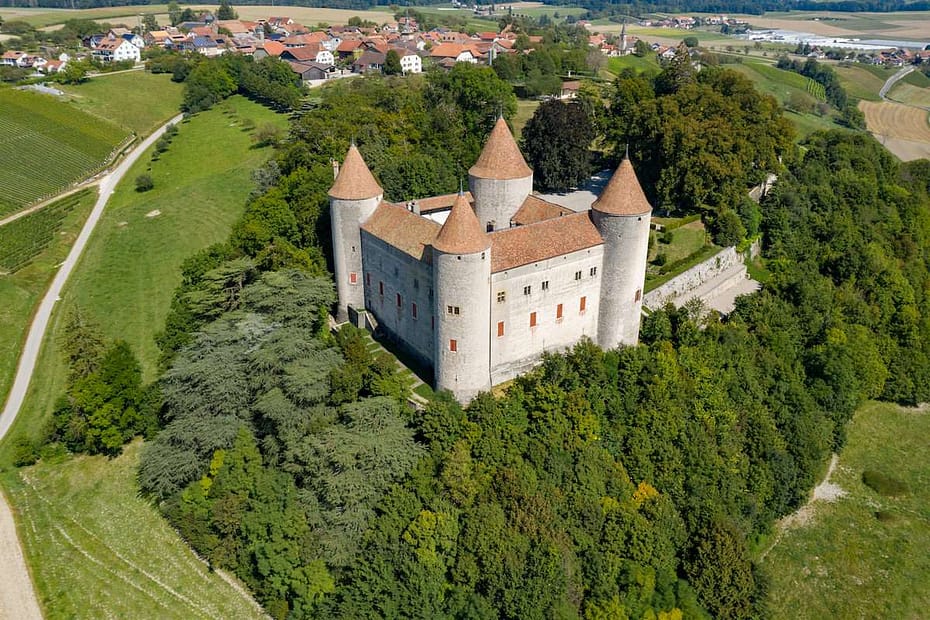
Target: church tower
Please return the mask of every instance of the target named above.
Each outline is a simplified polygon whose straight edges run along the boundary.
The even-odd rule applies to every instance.
[[[477,161],[469,170],[469,187],[475,202],[474,209],[482,229],[486,231],[505,229],[510,228],[510,221],[532,191],[533,173],[526,163],[503,117],[499,117]]]
[[[458,400],[468,402],[479,392],[490,388],[490,288],[491,268],[490,241],[464,194],[460,192],[447,219],[432,244],[435,330],[434,345],[434,367],[436,389],[450,389]]]
[[[620,51],[621,55],[626,55],[628,51],[628,42],[626,28],[626,20],[624,19],[622,26],[620,37]]]
[[[354,142],[349,148],[342,166],[329,193],[331,212],[331,226],[338,300],[337,320],[343,320],[348,316],[347,307],[351,306],[360,310],[364,308],[364,298],[360,226],[375,210],[383,198],[383,191],[368,168]]]
[[[649,239],[651,208],[642,190],[628,156],[622,161],[602,193],[592,205],[591,211],[592,219],[604,241],[603,275],[601,285],[598,331],[598,344],[605,350],[622,345],[635,345],[638,341]]]

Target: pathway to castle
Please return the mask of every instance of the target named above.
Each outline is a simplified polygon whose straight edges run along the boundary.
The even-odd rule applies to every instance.
[[[14,382],[3,410],[0,414],[0,440],[6,435],[16,418],[25,398],[53,309],[70,274],[76,265],[111,195],[122,178],[139,157],[163,134],[169,125],[180,122],[182,116],[178,115],[153,133],[133,149],[111,173],[101,179],[99,197],[93,209],[72,248],[42,300],[30,326],[26,342],[20,358]],[[29,620],[42,617],[22,551],[17,537],[12,511],[0,492],[0,620]]]

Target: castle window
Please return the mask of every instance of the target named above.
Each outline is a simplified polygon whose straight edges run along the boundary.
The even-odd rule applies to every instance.
[[[546,291],[547,290],[549,289],[549,281],[543,281],[541,286],[542,290]]]
[[[433,295],[433,288],[431,287],[429,287],[428,294],[429,298],[432,299]]]
[[[503,337],[505,332],[504,329],[504,322],[502,321],[497,323],[497,336],[499,337]]]
[[[370,273],[367,273],[365,274],[366,286],[371,286],[371,282]]]
[[[642,291],[643,290],[639,289],[636,291],[635,298],[634,302],[639,302],[642,298]]]
[[[358,280],[356,272],[350,272],[349,277],[350,284],[355,285],[357,284],[357,280]]]
[[[563,304],[559,303],[557,306],[556,318],[557,322],[561,322],[563,318]]]
[[[399,276],[399,270],[397,266],[395,266],[394,269],[394,276],[397,277]]]
[[[431,330],[432,332],[435,328],[435,316],[431,316]]]
[[[384,292],[384,288],[383,281],[379,281],[379,295],[382,295],[383,297]]]
[[[526,295],[530,295],[531,293],[531,288],[533,288],[529,285],[523,287],[523,294]]]
[[[411,310],[412,308],[412,318],[417,320],[418,316],[418,310],[417,305],[416,303],[412,303]]]
[[[497,303],[504,303],[506,300],[506,292],[504,291],[500,291],[498,292],[497,293]]]
[[[577,282],[577,280],[581,280],[582,274],[581,270],[575,272],[575,274],[574,278]]]
[[[591,267],[589,271],[589,275],[592,277],[596,276],[597,274],[597,267]]]
[[[495,226],[494,221],[488,221],[486,227],[486,232],[490,233],[494,231]]]
[[[353,245],[352,248],[352,252],[355,253],[356,251],[356,246]]]
[[[413,281],[413,288],[416,290],[420,289],[419,288],[419,283],[418,279],[415,278]]]
[[[580,299],[579,308],[579,313],[584,314],[586,310],[586,296],[582,296]]]
[[[531,312],[530,315],[530,327],[533,328],[537,326],[537,313],[535,312]]]
[[[454,315],[459,315],[460,313],[460,308],[461,307],[457,306],[448,305],[447,308],[447,314]]]
[[[396,304],[398,308],[402,308],[402,298],[400,293],[396,293]]]
[[[454,339],[450,339],[449,344],[449,348],[450,352],[457,352],[457,340]]]

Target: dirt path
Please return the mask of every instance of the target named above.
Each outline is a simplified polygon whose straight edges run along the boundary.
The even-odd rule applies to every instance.
[[[13,515],[4,494],[0,491],[0,577],[0,620],[41,620],[42,616],[21,548],[18,542]]]
[[[154,132],[130,152],[111,173],[101,178],[99,197],[78,237],[43,298],[30,326],[25,344],[18,363],[16,374],[5,405],[0,415],[0,440],[4,437],[12,425],[24,401],[52,312],[63,287],[81,255],[110,197],[120,180],[134,163],[164,132],[168,125],[181,121],[180,114]],[[9,619],[13,620],[41,618],[41,614],[32,617],[30,607],[39,608],[18,539],[11,511],[4,498],[0,510],[0,620]],[[13,606],[6,608],[7,603]]]
[[[760,556],[760,562],[777,545],[784,532],[790,529],[806,525],[814,515],[814,503],[818,501],[833,502],[845,495],[846,491],[839,486],[829,481],[838,464],[838,455],[833,453],[827,473],[824,478],[813,491],[809,500],[794,513],[783,518],[776,524],[776,534],[774,540]]]

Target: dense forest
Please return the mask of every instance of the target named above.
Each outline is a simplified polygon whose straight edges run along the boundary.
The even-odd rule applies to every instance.
[[[326,315],[335,297],[329,267],[327,195],[333,164],[354,140],[391,200],[403,200],[456,190],[499,113],[510,119],[517,107],[510,85],[491,69],[458,63],[452,71],[399,78],[367,77],[333,83],[297,113],[274,159],[253,175],[257,186],[228,240],[188,258],[159,342],[161,379],[146,388],[125,344],[103,342],[85,317],[72,316],[76,336],[65,344],[72,375],[48,436],[75,451],[114,453],[133,433],[149,436],[138,473],[144,491],[190,544],[213,565],[235,571],[274,618],[765,618],[766,577],[753,563],[754,548],[778,519],[802,504],[833,451],[843,447],[845,422],[866,398],[913,403],[930,400],[930,162],[900,164],[867,134],[845,130],[814,134],[798,149],[774,99],[758,94],[744,77],[714,66],[697,73],[675,61],[657,77],[626,74],[602,91],[585,91],[568,116],[544,106],[528,127],[580,122],[611,162],[628,150],[648,195],[662,210],[701,214],[719,240],[761,234],[769,279],[758,294],[742,298],[726,318],[695,305],[656,311],[643,321],[640,345],[606,352],[585,341],[517,380],[503,394],[482,394],[465,407],[440,393],[422,410],[410,409],[393,359],[371,352],[362,333],[349,327],[332,334]],[[747,189],[770,169],[780,175],[761,205],[743,200]],[[530,132],[526,149],[541,149]]]

